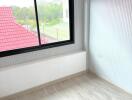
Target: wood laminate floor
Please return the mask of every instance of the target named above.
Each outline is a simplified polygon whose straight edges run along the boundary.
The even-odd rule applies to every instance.
[[[59,83],[43,88],[40,89],[36,91],[22,95],[16,96],[7,100],[132,100],[132,95],[129,94],[107,82],[103,80],[92,74],[86,74],[73,78],[69,79]]]

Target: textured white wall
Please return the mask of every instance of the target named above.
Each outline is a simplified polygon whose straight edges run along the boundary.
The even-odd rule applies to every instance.
[[[96,72],[97,74],[106,79],[119,86],[127,91],[132,93],[132,0],[91,0],[91,20],[90,24],[91,24],[90,30],[91,28],[90,39],[90,53],[92,60],[92,65],[91,70]]]

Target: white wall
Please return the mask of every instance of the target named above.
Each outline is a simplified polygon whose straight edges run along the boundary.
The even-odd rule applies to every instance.
[[[58,57],[54,57],[50,59],[45,60],[41,60],[27,63],[14,66],[11,67],[13,68],[4,69],[0,71],[0,97],[2,97],[14,94],[15,93],[23,91],[31,88],[36,87],[40,85],[42,85],[48,82],[62,78],[79,72],[87,70],[86,69],[86,52],[78,52],[80,53],[76,53],[63,56]]]
[[[106,79],[119,86],[125,90],[131,93],[132,93],[132,0],[91,0],[91,24],[90,31],[91,29],[90,36],[90,53],[92,60],[92,65],[91,70],[95,72],[102,77]]]
[[[88,51],[87,52],[87,58],[86,56],[87,63],[86,61],[87,65],[88,66],[89,66],[90,66],[90,62],[89,51],[89,39],[90,25],[90,0],[84,0],[84,50]],[[87,69],[89,68],[87,67]]]

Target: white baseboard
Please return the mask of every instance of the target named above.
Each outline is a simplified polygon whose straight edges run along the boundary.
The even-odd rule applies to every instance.
[[[110,79],[94,71],[90,69],[89,68],[89,72],[92,72],[93,73],[104,80],[105,80],[110,83],[124,91],[128,93],[128,94],[132,94],[132,92],[124,88],[118,84],[114,82]]]
[[[16,66],[9,69],[4,70],[0,70],[0,97],[4,97],[10,95],[35,87],[49,82],[63,78],[70,75],[78,73],[84,71],[86,71],[86,53],[85,51],[83,52],[84,51],[68,55],[57,57],[56,57],[49,59],[32,62],[25,64],[21,64]]]
[[[36,91],[38,91],[42,89],[43,88],[56,84],[67,80],[73,78],[86,74],[87,74],[87,71],[84,71],[77,73],[64,77],[60,79],[49,82],[45,84],[39,85],[41,86],[34,87],[30,89],[16,93],[15,94],[3,97],[0,98],[0,100],[8,100],[13,99],[19,96],[21,96],[32,93]]]

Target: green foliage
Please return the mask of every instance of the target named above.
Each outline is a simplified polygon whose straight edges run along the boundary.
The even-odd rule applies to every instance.
[[[57,18],[55,19],[53,19],[47,23],[45,24],[49,26],[55,25],[61,22],[61,19]]]
[[[62,4],[48,3],[46,4],[39,4],[38,6],[39,22],[42,23],[46,24],[47,25],[54,25],[60,23],[61,20],[63,16],[63,9]],[[19,7],[13,6],[13,11],[14,15],[19,23],[23,25],[28,25],[26,24],[33,26],[31,27],[35,27],[36,20],[35,19],[35,11],[34,7],[25,7],[21,8]]]
[[[32,19],[33,21],[35,19],[35,15],[34,8],[32,7],[27,8],[27,7],[20,8],[15,6],[13,6],[13,12],[15,17],[20,20]]]
[[[51,3],[47,3],[49,4],[40,4],[38,7],[39,15],[39,19],[40,21],[44,21],[46,23],[55,23],[55,25],[58,21],[58,24],[60,20],[63,16],[63,9],[62,5]]]

